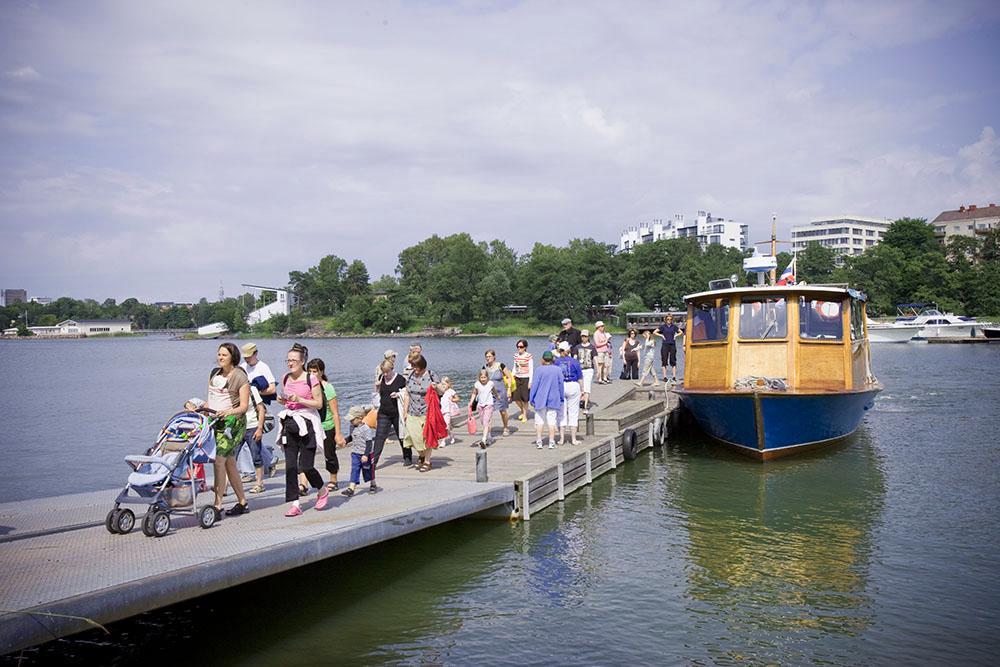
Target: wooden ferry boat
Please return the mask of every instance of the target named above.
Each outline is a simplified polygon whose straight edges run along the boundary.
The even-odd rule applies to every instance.
[[[855,432],[882,387],[873,374],[866,327],[865,294],[843,287],[800,284],[725,288],[688,295],[684,386],[674,390],[705,432],[717,440],[763,461],[835,442]]]

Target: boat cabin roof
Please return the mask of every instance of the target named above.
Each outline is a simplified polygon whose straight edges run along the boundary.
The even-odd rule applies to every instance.
[[[707,298],[717,298],[723,296],[754,296],[787,295],[787,294],[824,296],[837,295],[841,297],[846,296],[863,301],[867,299],[864,294],[853,289],[840,287],[819,285],[793,285],[769,286],[749,286],[729,288],[720,290],[709,290],[702,292],[694,293],[684,296],[685,302],[697,301]]]

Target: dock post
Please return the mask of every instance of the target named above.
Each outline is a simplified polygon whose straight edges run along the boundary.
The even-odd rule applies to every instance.
[[[585,435],[590,436],[594,435],[595,430],[595,426],[594,417],[593,413],[588,411],[585,416]]]
[[[591,456],[592,452],[591,448],[586,450],[585,464],[586,484],[591,484],[593,480],[592,471],[592,465]]]
[[[616,441],[616,437],[612,437],[609,441],[610,449],[610,460],[612,469],[616,469],[617,467]]]
[[[526,521],[530,519],[530,509],[529,505],[530,489],[530,483],[528,479],[525,479],[522,485],[522,519]]]
[[[562,463],[558,463],[557,466],[558,491],[557,494],[558,500],[563,501],[565,500],[564,475],[564,469]]]
[[[487,455],[487,451],[483,450],[476,451],[476,482],[488,482]]]

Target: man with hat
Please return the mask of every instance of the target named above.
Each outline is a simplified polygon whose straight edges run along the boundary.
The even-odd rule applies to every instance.
[[[250,341],[241,347],[243,359],[239,365],[246,373],[250,383],[256,386],[265,404],[270,404],[276,396],[276,382],[273,373],[268,365],[259,359],[257,345]],[[263,379],[255,381],[256,377]]]
[[[581,332],[572,326],[572,321],[569,317],[562,319],[563,330],[557,335],[557,342],[567,341],[571,348],[580,344],[581,340]]]

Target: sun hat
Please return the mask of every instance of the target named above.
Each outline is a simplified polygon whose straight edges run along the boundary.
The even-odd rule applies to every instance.
[[[348,412],[348,416],[349,420],[360,419],[364,417],[367,413],[364,407],[359,405],[354,405],[356,406],[351,406]]]
[[[397,354],[394,350],[390,349],[387,349],[384,353],[384,358],[388,359],[388,358],[397,356]]]
[[[588,336],[589,338],[590,333],[591,332],[587,329],[585,329],[581,331],[581,336]]]
[[[564,318],[561,322],[562,325],[571,324],[572,322],[572,320],[571,319],[567,317],[568,318]]]
[[[255,343],[250,342],[245,344],[241,347],[241,351],[244,357],[248,357],[252,355],[257,352],[257,347]]]
[[[567,351],[571,349],[571,344],[570,346],[569,342],[564,340],[565,341],[561,341],[558,345],[558,349],[565,351]]]
[[[605,324],[603,321],[597,321],[595,324],[595,328],[598,328],[606,325]]]

